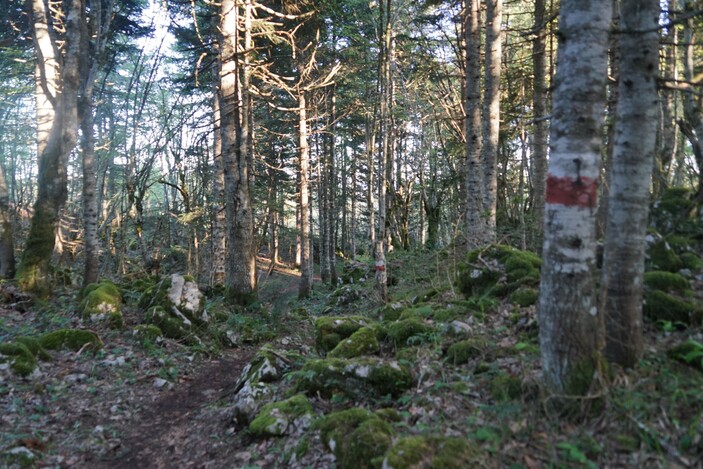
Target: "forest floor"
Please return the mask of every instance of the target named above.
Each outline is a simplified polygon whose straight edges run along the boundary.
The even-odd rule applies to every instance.
[[[568,416],[556,413],[541,389],[535,306],[519,306],[509,298],[468,298],[456,290],[454,279],[459,263],[450,252],[397,253],[389,258],[391,305],[381,306],[375,293],[371,260],[348,263],[343,273],[358,270],[362,276],[336,290],[318,283],[311,299],[297,300],[298,272],[279,266],[267,277],[267,265],[261,260],[259,312],[244,313],[230,324],[240,337],[236,345],[211,347],[188,345],[169,338],[147,343],[136,339],[132,329],[144,316],[125,292],[125,328],[120,330],[84,322],[76,312],[78,303],[74,289],[61,290],[48,303],[30,302],[8,284],[2,285],[4,302],[0,306],[0,342],[62,328],[88,328],[98,333],[105,345],[99,350],[55,351],[28,377],[15,376],[7,363],[0,363],[0,467],[162,468],[309,467],[465,467],[545,468],[556,467],[703,467],[703,372],[666,356],[669,349],[689,339],[701,340],[701,329],[647,324],[645,357],[635,370],[613,369],[608,384],[574,405]],[[361,317],[387,331],[371,356],[410,369],[413,383],[399,391],[393,390],[387,395],[348,388],[365,384],[350,377],[329,392],[323,386],[315,391],[299,386],[310,376],[311,368],[299,363],[277,383],[268,401],[279,401],[303,389],[312,408],[313,418],[289,425],[282,435],[263,436],[233,418],[233,403],[241,373],[263,348],[297,353],[306,364],[325,354],[320,348],[319,317]],[[376,433],[370,429],[354,447],[360,422],[347,422],[342,444],[332,442],[319,423],[338,410],[352,409],[391,410],[379,440],[368,439]],[[398,341],[393,326],[409,320],[423,328]],[[470,345],[465,358],[450,350],[459,342]],[[451,441],[468,442],[450,450]],[[414,461],[399,457],[414,452]],[[215,297],[209,306],[222,306]]]

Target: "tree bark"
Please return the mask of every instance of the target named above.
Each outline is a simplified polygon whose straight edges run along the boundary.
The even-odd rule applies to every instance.
[[[213,285],[224,285],[225,281],[226,267],[226,230],[225,201],[225,178],[222,148],[222,136],[219,87],[216,86],[213,101],[213,148],[214,169],[213,180],[213,197],[212,254],[212,276],[211,280]]]
[[[547,165],[548,132],[547,109],[547,78],[546,55],[546,29],[545,20],[546,14],[545,0],[535,0],[535,22],[536,36],[534,40],[532,53],[534,78],[533,85],[533,112],[535,120],[532,153],[532,180],[534,199],[534,207],[533,211],[538,242],[541,242],[545,201],[545,189]]]
[[[301,255],[300,262],[301,276],[299,286],[299,298],[306,298],[310,296],[312,292],[313,280],[313,273],[311,267],[310,218],[308,174],[309,172],[309,149],[307,123],[306,102],[306,92],[300,88],[298,95],[299,126],[298,131],[299,143],[298,156],[299,184],[298,191],[299,195],[300,223],[300,233]]]
[[[67,198],[67,166],[68,156],[75,146],[78,138],[78,104],[77,100],[80,83],[79,68],[81,35],[85,33],[85,6],[83,0],[71,0],[65,12],[65,51],[60,72],[60,83],[49,83],[52,74],[46,71],[46,66],[58,61],[58,56],[46,57],[49,51],[39,47],[38,67],[41,71],[38,85],[45,94],[44,98],[53,104],[54,112],[51,129],[45,141],[41,130],[38,136],[39,160],[39,175],[38,194],[31,222],[30,230],[17,274],[19,284],[22,289],[46,296],[51,292],[49,268],[55,244],[55,233],[59,220],[59,213]],[[38,44],[47,40],[54,41],[51,37],[44,3],[40,0],[34,0],[34,35]],[[47,116],[37,115],[40,125]],[[50,96],[51,88],[58,90],[56,96]],[[37,109],[42,112],[47,108]]]
[[[480,21],[480,10],[478,0],[465,0],[466,21],[465,34],[466,60],[466,92],[464,108],[465,113],[466,157],[466,228],[467,248],[471,250],[484,244],[485,238],[485,224],[482,217],[483,203],[483,178],[481,166],[481,84],[480,35],[479,29]]]
[[[649,193],[657,127],[658,105],[657,85],[659,57],[659,37],[657,29],[660,8],[658,0],[622,0],[621,5],[620,64],[619,97],[617,105],[609,204],[601,284],[601,303],[604,307],[606,330],[606,357],[622,366],[633,367],[642,355],[642,294],[649,202]]]
[[[14,252],[13,229],[10,213],[9,198],[8,189],[5,180],[5,175],[2,165],[0,165],[0,279],[7,279],[13,278],[15,274],[15,259]]]
[[[497,168],[497,159],[499,148],[500,110],[500,89],[502,46],[501,40],[502,0],[487,0],[486,25],[485,94],[483,106],[483,134],[482,157],[483,181],[484,188],[483,192],[484,230],[484,242],[489,243],[495,242],[496,236]]]
[[[239,13],[235,0],[224,0],[221,5],[221,18],[220,29],[222,34],[220,80],[223,161],[225,165],[225,180],[228,259],[227,285],[229,299],[236,303],[245,305],[251,303],[256,297],[256,274],[255,265],[253,211],[250,198],[249,163],[248,151],[250,147],[251,131],[247,105],[243,105],[242,100],[246,101],[247,92],[242,95],[240,73],[247,74],[239,70],[237,59],[239,43],[238,29]]]
[[[538,309],[541,357],[545,384],[550,392],[560,395],[583,395],[589,392],[594,378],[601,373],[602,324],[595,301],[594,271],[596,256],[595,223],[599,169],[607,68],[608,35],[612,10],[610,0],[596,0],[586,3],[576,0],[564,0],[561,5],[559,21],[560,40],[553,98],[553,119],[551,127],[551,149],[547,181],[542,275]]]

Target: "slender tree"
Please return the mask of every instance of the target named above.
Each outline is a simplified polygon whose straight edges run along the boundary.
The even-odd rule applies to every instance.
[[[659,65],[659,35],[657,30],[660,8],[658,0],[621,0],[619,89],[616,116],[615,138],[611,171],[607,224],[601,285],[602,303],[606,326],[606,358],[624,366],[633,367],[642,355],[642,295],[650,184],[657,126],[658,104],[657,80]]]
[[[602,343],[602,323],[595,300],[594,270],[596,257],[595,221],[605,92],[608,39],[612,8],[609,0],[596,0],[585,3],[578,0],[564,0],[561,5],[559,20],[559,49],[553,96],[553,117],[550,142],[551,148],[547,180],[542,275],[538,309],[542,365],[545,382],[551,392],[561,395],[582,395],[588,392],[594,378],[600,370]]]

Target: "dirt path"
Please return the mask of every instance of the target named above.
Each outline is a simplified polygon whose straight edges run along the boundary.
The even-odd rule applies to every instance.
[[[91,455],[85,462],[85,467],[101,469],[115,469],[191,467],[204,468],[237,467],[241,461],[240,451],[246,453],[244,446],[248,443],[243,435],[238,435],[227,409],[227,402],[230,392],[243,369],[256,352],[256,347],[229,350],[217,359],[206,363],[201,370],[162,394],[156,401],[150,401],[148,395],[139,396],[143,401],[139,406],[142,410],[118,427],[119,437],[116,443],[107,447],[103,455]],[[260,300],[273,309],[284,308],[297,294],[299,275],[296,271],[279,266],[267,277],[268,266],[260,261]]]
[[[97,468],[113,468],[117,469],[187,467],[222,467],[230,454],[236,451],[237,447],[232,447],[232,438],[224,438],[231,424],[221,410],[215,404],[225,398],[244,367],[255,353],[255,349],[239,349],[226,352],[222,357],[211,362],[195,376],[186,382],[166,392],[156,401],[148,404],[130,420],[125,422],[119,429],[122,433],[119,443],[104,454],[86,462],[86,467]]]

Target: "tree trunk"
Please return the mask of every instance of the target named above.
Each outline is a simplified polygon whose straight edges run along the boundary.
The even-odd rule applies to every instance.
[[[337,223],[336,196],[337,178],[335,161],[336,145],[336,121],[337,117],[336,108],[336,87],[332,86],[330,90],[330,112],[329,135],[328,169],[327,180],[327,216],[326,220],[328,241],[329,245],[328,249],[330,270],[330,281],[333,286],[338,284],[338,277],[336,265],[336,245]]]
[[[650,179],[654,153],[658,110],[657,82],[659,58],[659,36],[657,30],[660,6],[658,0],[621,0],[621,8],[620,63],[619,97],[616,113],[616,124],[608,214],[601,285],[602,303],[606,326],[606,357],[622,366],[633,367],[642,355],[642,292],[646,244],[645,240],[648,218]]]
[[[465,0],[466,21],[465,34],[466,60],[466,92],[464,108],[466,116],[465,123],[466,147],[466,228],[467,248],[471,250],[484,244],[485,238],[485,224],[482,217],[483,207],[483,186],[481,164],[481,87],[480,34],[479,30],[480,18],[480,9],[478,0]]]
[[[313,276],[311,261],[310,224],[309,189],[308,183],[309,163],[309,151],[305,91],[301,89],[298,93],[299,130],[299,152],[298,156],[299,176],[299,188],[300,230],[301,256],[300,261],[301,277],[299,287],[299,298],[307,298],[312,294]]]
[[[212,250],[212,276],[211,280],[213,285],[224,285],[225,281],[226,265],[226,232],[225,199],[225,176],[222,149],[222,135],[220,105],[220,94],[216,87],[213,102],[213,153],[214,163],[213,186],[213,199]]]
[[[546,55],[546,30],[545,19],[546,15],[545,0],[535,0],[535,22],[536,36],[534,40],[532,53],[534,78],[533,85],[533,112],[535,121],[532,154],[532,179],[534,198],[534,212],[535,228],[537,233],[536,242],[541,242],[545,201],[545,189],[547,162],[548,129],[547,112],[547,78]]]
[[[248,304],[255,300],[256,294],[256,282],[253,217],[249,188],[249,159],[248,154],[251,128],[247,105],[242,105],[241,99],[246,99],[247,93],[242,96],[241,89],[240,72],[237,61],[239,12],[235,0],[224,0],[221,5],[221,18],[220,29],[222,34],[220,79],[222,140],[222,148],[225,176],[228,260],[227,285],[229,299],[238,304]]]
[[[54,113],[51,130],[44,144],[42,134],[38,134],[38,147],[42,149],[39,155],[39,175],[38,194],[31,222],[30,230],[17,274],[18,280],[21,288],[44,296],[50,293],[49,267],[55,244],[55,231],[58,225],[60,211],[66,201],[67,193],[67,166],[68,156],[75,146],[78,138],[78,124],[77,99],[80,82],[79,66],[81,37],[85,29],[85,6],[82,0],[73,0],[68,5],[68,11],[64,12],[66,25],[65,50],[60,76],[60,83],[49,84],[51,74],[46,72],[45,64],[50,64],[57,60],[56,56],[49,57],[42,55],[50,52],[38,47],[39,55],[38,60],[41,73],[39,84],[41,91],[46,94],[45,99],[54,105]],[[37,43],[42,43],[50,33],[43,1],[34,0],[34,33]],[[61,91],[55,96],[49,96],[52,88]],[[37,115],[40,122],[47,116]]]
[[[496,236],[497,168],[497,159],[499,148],[500,110],[500,87],[502,46],[501,42],[502,0],[488,0],[487,4],[486,25],[485,94],[483,106],[483,137],[482,156],[483,178],[483,208],[485,221],[484,242],[489,243],[495,242]]]
[[[99,278],[100,258],[100,246],[98,234],[98,199],[96,190],[97,180],[95,165],[95,146],[92,92],[86,91],[81,99],[82,107],[81,132],[82,136],[83,186],[84,256],[85,254],[84,266],[83,287],[93,283],[97,283]]]
[[[586,3],[576,0],[564,0],[561,5],[559,23],[560,40],[553,98],[553,119],[551,127],[551,149],[547,181],[542,275],[538,311],[542,366],[546,386],[550,392],[561,395],[583,395],[588,392],[595,377],[601,373],[602,324],[595,301],[594,271],[596,255],[595,231],[599,169],[607,68],[608,35],[612,10],[610,0],[596,0]]]
[[[13,238],[13,228],[10,213],[8,189],[5,180],[4,170],[0,164],[0,279],[9,279],[14,277],[15,271],[14,243]]]

